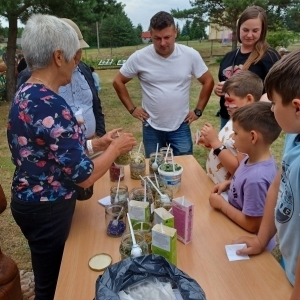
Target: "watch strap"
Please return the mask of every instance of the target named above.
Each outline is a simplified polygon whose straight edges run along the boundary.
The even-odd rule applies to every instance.
[[[213,154],[217,156],[219,155],[222,150],[226,149],[228,148],[224,145],[220,146],[220,147],[213,150]]]

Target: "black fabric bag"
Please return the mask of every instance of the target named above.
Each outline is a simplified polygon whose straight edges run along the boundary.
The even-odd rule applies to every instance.
[[[152,255],[141,256],[136,258],[128,258],[113,265],[107,268],[103,275],[99,276],[96,282],[96,295],[95,300],[119,300],[118,292],[139,281],[151,276],[155,277],[160,281],[166,281],[166,279],[171,282],[172,286],[178,288],[184,300],[206,300],[205,293],[196,281],[180,270],[174,265],[170,263],[162,256],[152,254]]]
[[[93,194],[93,185],[87,188],[83,188],[77,185],[75,185],[74,188],[77,194],[77,198],[76,199],[80,201],[87,200],[91,198]]]

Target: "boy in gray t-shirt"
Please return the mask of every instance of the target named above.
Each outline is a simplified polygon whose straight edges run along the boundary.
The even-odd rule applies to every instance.
[[[253,233],[257,233],[259,229],[263,214],[265,204],[265,200],[268,189],[276,174],[276,164],[274,159],[270,152],[270,145],[276,140],[280,133],[281,129],[275,119],[274,114],[271,110],[271,103],[265,102],[256,102],[241,108],[234,112],[232,116],[235,146],[237,151],[248,154],[241,162],[232,179],[223,182],[215,186],[209,198],[211,206],[222,211],[227,217],[246,230]],[[228,190],[228,203],[221,193]],[[275,245],[275,238],[267,249],[271,250]]]

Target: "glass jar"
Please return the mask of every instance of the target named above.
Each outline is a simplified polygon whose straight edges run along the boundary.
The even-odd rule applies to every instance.
[[[172,162],[173,149],[170,146],[168,153],[168,155],[166,159],[166,162]],[[163,147],[161,148],[160,148],[159,152],[163,154],[163,158],[165,159],[168,147]]]
[[[152,153],[151,152],[149,159],[149,173],[151,174],[155,173],[158,174],[157,168],[156,170],[153,170],[152,165],[154,163],[156,155],[156,152]],[[156,162],[158,167],[162,164],[164,163],[164,157],[163,153],[159,152],[157,154]]]
[[[134,231],[139,233],[143,235],[147,244],[148,244],[148,251],[150,255],[152,252],[151,248],[152,240],[152,224],[148,222],[138,222],[133,225],[133,229]]]
[[[143,153],[141,152],[132,151],[130,157],[130,173],[131,179],[138,180],[140,179],[140,176],[144,177],[146,169],[145,157]]]
[[[120,185],[119,187],[118,196],[117,193],[117,186],[112,186],[110,189],[111,204],[118,204],[124,206],[125,210],[127,210],[127,198],[129,198],[128,187],[125,185]]]
[[[118,165],[117,166],[114,162],[109,169],[110,180],[113,182],[117,182],[119,179],[120,176],[120,181],[124,180],[124,174],[125,176],[124,170],[124,166]]]
[[[163,202],[161,201],[161,197],[159,193],[156,193],[154,200],[154,207],[155,209],[160,207],[164,207],[165,209],[169,211],[172,207],[173,191],[165,187],[163,187],[158,190],[160,190],[162,194],[167,194],[170,200],[170,202],[169,203]]]
[[[116,205],[114,204],[109,206],[105,207],[105,213],[106,231],[107,235],[113,237],[120,237],[125,232],[126,226],[126,220],[124,207],[121,205]]]
[[[159,189],[162,188],[166,188],[166,185],[162,182],[160,177],[158,176],[160,175],[156,175],[156,179],[154,174],[150,174],[150,175],[144,177],[149,177],[153,183],[157,186],[157,182],[158,184]],[[146,179],[146,184],[148,189],[150,190],[152,194],[152,198],[155,199],[156,197],[157,191],[149,181],[150,180]],[[141,185],[144,186],[144,180],[141,179]]]
[[[131,251],[133,243],[132,240],[131,234],[126,232],[127,233],[124,233],[121,239],[121,243],[119,249],[121,260],[131,257]],[[144,236],[140,233],[136,232],[134,232],[134,237],[135,235],[136,242],[140,247],[142,251],[142,255],[146,255],[149,254],[148,249],[148,245],[145,240]]]
[[[143,202],[144,201],[144,197],[145,191],[144,187],[136,187],[131,190],[129,194],[129,198],[130,200],[134,200]],[[151,204],[153,203],[153,199],[151,191],[147,188],[146,189],[146,202],[149,202]]]
[[[122,165],[122,166],[131,164],[130,163],[130,154],[129,152],[124,154],[123,154],[119,156],[116,158],[114,163],[117,165]]]

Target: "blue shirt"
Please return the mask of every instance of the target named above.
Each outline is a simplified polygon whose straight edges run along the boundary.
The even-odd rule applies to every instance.
[[[92,172],[94,167],[92,161],[85,155],[85,138],[73,114],[71,109],[64,99],[47,88],[42,84],[38,84],[24,83],[19,89],[16,94],[10,110],[7,131],[8,144],[12,154],[12,161],[16,167],[12,182],[12,191],[20,200],[33,202],[44,201],[52,201],[75,198],[74,183],[81,183],[88,178]]]
[[[82,113],[84,120],[84,124],[81,126],[84,134],[85,134],[86,138],[90,138],[95,134],[96,130],[96,122],[94,113],[93,108],[93,97],[91,89],[87,81],[82,73],[78,67],[74,69],[72,75],[72,79],[70,84],[63,86],[59,88],[59,95],[65,99],[65,100],[71,108],[74,113],[80,109],[82,109]]]

